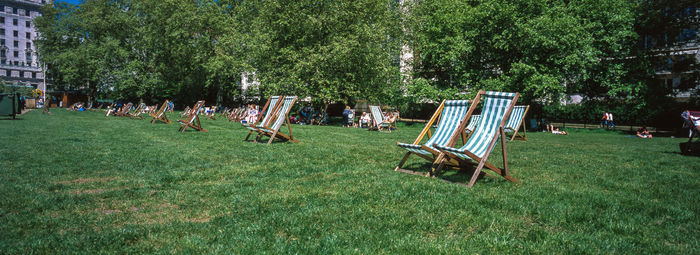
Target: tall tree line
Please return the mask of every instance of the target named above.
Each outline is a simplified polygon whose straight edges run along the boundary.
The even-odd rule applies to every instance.
[[[669,89],[653,83],[653,63],[640,43],[642,31],[659,32],[679,19],[666,18],[669,7],[681,11],[691,5],[693,1],[605,0],[568,1],[530,0],[260,0],[87,0],[78,5],[58,3],[44,7],[44,15],[35,21],[41,37],[37,42],[42,61],[47,64],[55,85],[88,89],[90,95],[156,101],[169,97],[187,105],[200,98],[229,104],[241,97],[241,74],[246,73],[261,83],[249,95],[294,94],[324,104],[334,102],[349,103],[356,99],[379,101],[400,106],[457,97],[469,97],[479,89],[521,91],[524,102],[557,106],[565,94],[580,94],[591,101],[602,98],[616,98],[641,110],[664,98]],[[399,70],[401,48],[405,45],[412,49],[414,58],[407,61],[414,68],[405,80]]]

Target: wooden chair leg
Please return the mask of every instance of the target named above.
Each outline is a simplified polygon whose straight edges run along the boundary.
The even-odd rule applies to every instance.
[[[398,171],[403,165],[407,160],[411,153],[412,152],[407,152],[398,165],[394,170],[394,171]]]

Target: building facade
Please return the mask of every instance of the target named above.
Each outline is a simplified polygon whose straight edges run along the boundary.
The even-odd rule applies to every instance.
[[[41,16],[40,9],[42,6],[51,2],[51,0],[0,0],[0,78],[5,82],[31,86],[46,91],[46,85],[41,64],[38,60],[37,52],[34,44],[34,40],[38,35],[35,29],[33,21],[36,17]]]

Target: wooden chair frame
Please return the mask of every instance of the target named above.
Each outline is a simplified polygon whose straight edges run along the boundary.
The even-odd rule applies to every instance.
[[[431,153],[432,157],[422,154],[409,151],[407,152],[394,170],[395,171],[418,175],[430,176],[430,172],[426,174],[402,168],[402,167],[408,159],[410,155],[414,154],[430,162],[434,165],[438,164],[442,161],[444,157],[443,153],[425,145],[421,145],[421,149],[425,150]],[[417,146],[427,134],[428,140],[432,136],[431,129],[435,125],[440,122],[446,102],[448,100],[443,100],[433,115],[426,124],[419,135],[412,144]],[[466,135],[463,128],[457,128],[453,134],[449,137],[447,145],[454,146],[458,137],[462,138],[463,143],[466,142]],[[464,118],[459,123],[468,122],[468,118],[474,110],[475,105],[471,104]],[[462,134],[458,136],[455,134]]]
[[[163,104],[161,105],[160,109],[158,109],[157,113],[149,113],[151,117],[153,117],[153,118],[150,123],[154,123],[157,119],[158,120],[167,124],[171,124],[171,122],[167,117],[166,110],[168,106],[169,102],[169,100],[165,100]]]
[[[137,118],[142,119],[144,118],[140,115],[144,112],[145,105],[146,107],[145,103],[140,103],[134,111],[129,113],[129,117],[132,119]]]
[[[118,112],[113,115],[123,117],[129,116],[131,108],[134,105],[131,103],[126,104],[128,105],[123,105],[119,112]]]
[[[526,128],[526,117],[530,107],[530,105],[526,105],[526,107],[520,122],[520,125],[514,129],[508,127],[503,129],[507,132],[513,132],[513,134],[510,139],[509,141],[513,141],[514,139],[518,139],[526,141],[528,141],[527,137],[525,136],[527,135]],[[519,132],[521,126],[522,128],[523,133],[521,135]]]
[[[286,98],[285,96],[280,96],[280,99],[278,105],[274,110],[272,114],[275,114],[268,119],[267,123],[264,123],[263,127],[259,127],[255,126],[258,131],[258,135],[254,141],[257,142],[263,136],[268,136],[269,138],[267,145],[271,144],[274,139],[279,139],[296,143],[300,143],[300,141],[296,140],[293,135],[291,127],[291,123],[289,119],[289,113],[298,99],[298,97],[294,97],[288,108],[286,112],[282,112],[282,105]],[[284,122],[275,129],[275,128],[269,126],[273,119],[276,121],[280,118],[284,118]],[[281,126],[285,124],[288,128],[288,135],[281,132],[280,131]]]
[[[379,123],[377,123],[376,118],[373,111],[371,109],[372,106],[374,106],[374,105],[370,105],[371,124],[368,130],[375,130],[380,131],[385,130],[391,133],[393,127],[395,131],[396,129],[396,118],[393,122],[389,122],[384,119],[384,113],[381,109],[381,106],[378,105],[379,113],[380,114],[383,121],[383,122]],[[381,127],[382,123],[383,124],[387,122],[387,126],[384,128]]]
[[[205,132],[209,131],[203,128],[202,128],[198,114],[198,110],[202,107],[203,107],[205,101],[204,100],[200,100],[193,107],[185,120],[178,120],[178,121],[181,125],[178,131],[183,132],[188,128],[186,127],[190,127],[196,130],[204,132]]]
[[[445,158],[432,173],[433,176],[438,176],[441,170],[448,164],[458,163],[459,167],[463,168],[469,165],[471,166],[476,165],[476,167],[469,182],[466,186],[472,188],[481,173],[484,167],[500,175],[506,179],[513,182],[518,182],[517,180],[508,175],[507,153],[506,144],[506,137],[504,129],[505,124],[519,98],[519,93],[515,92],[515,96],[506,110],[504,116],[500,121],[497,134],[490,138],[489,144],[483,157],[479,157],[468,151],[461,151],[466,155],[478,163],[463,159],[448,151],[440,150],[445,156]],[[499,134],[501,138],[502,155],[504,167],[503,168],[499,168],[487,162],[488,158],[495,146],[499,138]],[[472,105],[474,107],[479,103],[480,97],[486,93],[485,91],[479,91]],[[467,123],[465,120],[462,124],[461,130],[465,129]],[[482,111],[482,116],[485,114]]]
[[[272,101],[273,96],[269,97],[266,103],[258,114],[257,118],[255,123],[247,123],[243,124],[243,126],[252,128],[251,129],[245,139],[247,142],[254,131],[260,132],[260,130],[256,127],[263,117],[264,117],[263,112],[267,115],[269,114],[274,114],[279,108],[283,104],[284,96],[280,94],[277,101],[274,105],[270,105],[271,99]],[[273,119],[271,115],[265,122],[260,124],[260,126],[267,126],[271,119]],[[246,107],[242,112],[248,111]]]

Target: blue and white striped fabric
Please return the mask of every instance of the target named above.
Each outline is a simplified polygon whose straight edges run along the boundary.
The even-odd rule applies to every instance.
[[[272,115],[273,109],[277,104],[279,99],[279,96],[272,96],[268,105],[267,109],[263,109],[265,110],[265,116],[264,116],[262,121],[256,124],[252,123],[247,123],[241,124],[251,130],[256,131],[254,130],[258,130],[252,126],[260,126],[264,124],[270,117]],[[244,110],[246,110],[245,107]]]
[[[504,127],[506,130],[514,132],[520,127],[522,120],[524,117],[525,111],[527,107],[528,106],[521,105],[519,106],[515,106],[512,111],[510,116]]]
[[[469,100],[447,100],[445,103],[440,120],[434,134],[425,144],[427,146],[434,149],[434,146],[439,145],[447,145],[449,139],[459,127],[461,122],[464,118],[469,108]],[[421,148],[421,145],[400,143],[397,145],[411,152],[427,155],[432,153]]]
[[[481,115],[472,115],[470,118],[470,122],[467,127],[466,129],[470,131],[473,131],[479,123],[481,119]]]
[[[444,147],[439,145],[435,146],[437,148],[454,154],[461,158],[467,159],[470,157],[462,152],[464,151],[468,151],[480,158],[487,154],[488,147],[493,137],[498,135],[498,128],[502,119],[509,116],[504,116],[508,108],[514,99],[517,93],[499,92],[487,91],[484,95],[485,98],[482,113],[482,119],[476,129],[467,142],[463,147],[459,148]]]
[[[382,112],[379,106],[375,106],[369,105],[370,109],[375,122],[378,126],[386,126],[390,123],[385,123],[384,121]]]
[[[271,128],[264,127],[262,124],[257,126],[259,129],[269,133],[273,133],[274,131],[279,129],[287,118],[288,113],[291,108],[293,103],[297,97],[295,96],[287,96],[282,100],[284,100],[279,110],[275,112],[277,118],[273,120],[276,121],[269,127]]]

